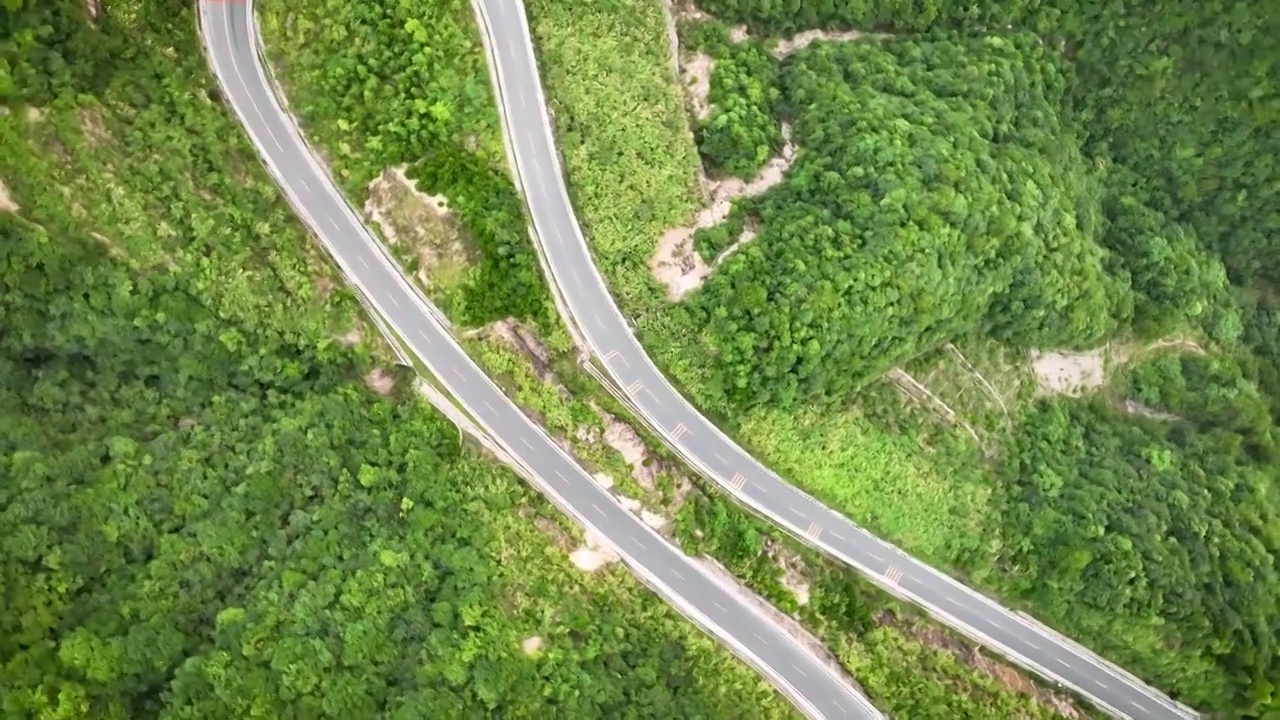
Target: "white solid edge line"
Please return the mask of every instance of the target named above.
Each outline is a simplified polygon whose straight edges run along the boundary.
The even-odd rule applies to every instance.
[[[739,652],[739,656],[756,666],[764,674],[770,677],[781,690],[790,691],[785,693],[805,709],[809,709],[811,716],[817,710],[787,682],[783,676],[778,675],[756,655],[719,625],[713,622],[694,606],[688,604],[679,593],[675,592],[650,571],[624,551],[615,546],[615,550],[624,558],[629,560],[628,565],[647,580],[662,594],[673,599],[672,603],[677,606],[699,625]],[[336,253],[319,231],[321,226],[312,215],[303,208],[298,208],[298,212],[305,218],[313,229],[313,233],[323,242],[330,251],[331,257],[347,272],[348,276],[354,279],[358,277],[346,262],[342,260],[340,254]],[[265,148],[251,130],[248,134],[254,145],[258,147],[260,157],[265,161],[272,175],[276,178],[278,186],[289,195],[294,195],[289,190],[288,183],[283,182],[282,177],[279,172],[270,161],[270,154],[265,152]],[[603,533],[568,504],[567,500],[548,489],[545,493],[550,496],[559,498],[564,504],[562,510],[571,515],[582,525],[593,530],[610,544],[614,545],[611,539]],[[578,468],[558,445],[551,441],[540,428],[533,424],[516,408],[516,412],[523,421],[532,425],[534,431],[538,433],[554,451],[562,455],[573,467]],[[692,563],[688,557],[674,548],[645,524],[632,518],[634,523],[660,541],[673,554],[687,564]],[[773,627],[777,631],[805,656],[814,657],[810,653],[775,626]],[[302,141],[303,154],[306,160],[314,167],[318,162],[310,151],[308,146]],[[447,342],[465,357],[465,353],[448,332],[441,330]],[[248,0],[245,4],[246,10],[247,24],[253,29],[252,0]],[[481,379],[505,400],[500,391],[487,376],[480,372]],[[369,301],[376,306],[380,313],[389,320],[390,316],[373,297],[367,297]],[[427,358],[415,346],[414,351],[429,368],[438,373]],[[221,67],[211,51],[210,56],[216,75],[222,76]],[[241,123],[248,131],[250,128],[243,115],[235,105],[231,103],[236,115],[241,117]],[[409,292],[410,296],[416,305],[421,306],[425,303],[420,295],[414,292]],[[273,93],[268,93],[281,116],[287,118],[288,116],[279,105]],[[393,266],[391,270],[394,278],[402,283],[406,282],[402,275]],[[355,224],[362,238],[368,234],[362,223],[357,220]],[[341,205],[345,215],[353,215],[343,196]],[[331,190],[332,182],[325,173],[320,173],[322,178],[326,180],[325,187]],[[438,321],[431,309],[419,307],[428,313],[428,317],[433,321]],[[468,411],[472,410],[467,405],[466,401],[456,397],[455,392],[455,400],[464,406]],[[203,8],[207,7],[208,2],[198,2],[201,8],[200,17],[205,17]],[[296,129],[290,122],[285,125],[292,135]],[[870,714],[876,717],[884,717],[872,707]],[[259,79],[263,79],[260,65],[255,64],[258,71]],[[514,458],[519,456],[510,449],[504,447]],[[532,473],[527,464],[522,462],[526,470],[536,477],[536,473]],[[272,139],[277,145],[279,150],[283,151],[273,135]],[[616,499],[606,493],[607,498],[616,503]],[[297,197],[291,197],[296,207],[298,203]],[[387,258],[379,257],[383,264],[387,264]],[[506,445],[494,436],[496,441],[501,445]],[[764,641],[762,637],[757,634],[752,634]],[[206,43],[206,47],[212,47],[212,43]],[[625,513],[627,517],[631,517],[630,513]],[[230,91],[227,97],[230,101]],[[741,602],[734,598],[734,602]],[[681,577],[677,572],[677,577]]]
[[[1155,690],[1135,676],[1053,629],[1040,623],[1025,623],[1014,613],[999,603],[911,556],[895,546],[889,545],[892,549],[907,558],[928,576],[945,581],[998,614],[1010,616],[1020,625],[1106,673],[1122,681],[1131,688],[1157,701],[1172,712],[1185,718],[1198,718],[1198,714]],[[1083,687],[1070,682],[1004,644],[988,639],[978,641],[998,651],[1018,663],[1074,690],[1101,707],[1121,717],[1129,717],[1117,708],[1095,697]],[[698,412],[686,398],[675,389],[652,361],[631,333],[626,333],[648,369],[661,380],[670,395],[731,448],[742,450],[728,436]],[[705,475],[731,494],[739,497],[761,514],[803,538],[803,530],[781,519],[777,514],[750,500],[700,462],[691,462],[699,467]],[[769,476],[772,481],[801,495],[821,510],[834,514],[850,528],[864,533],[868,532],[798,488],[784,480],[749,454],[741,451],[748,463],[755,466]],[[525,54],[534,73],[538,77],[537,64],[523,2],[514,0],[521,19],[521,29],[525,42]],[[590,271],[597,284],[609,298],[607,305],[618,321],[626,327],[626,323],[595,263],[590,262]],[[874,574],[866,571],[861,564],[854,561],[844,552],[835,548],[825,541],[812,541],[811,544],[842,560],[872,578]],[[537,107],[545,137],[551,133],[542,85],[539,80],[535,85],[535,93],[538,100]],[[568,217],[575,231],[575,237],[586,257],[592,256],[574,212],[570,211]],[[967,628],[985,638],[989,638],[976,627],[952,617],[944,615],[939,618],[961,630]],[[650,416],[645,416],[651,427],[673,447],[679,449],[679,444]],[[558,153],[551,152],[552,168],[560,179],[564,177]],[[556,184],[565,207],[572,209],[565,184],[562,180]],[[596,356],[603,355],[583,325],[582,334]],[[910,601],[928,610],[936,607],[912,593]],[[553,275],[558,275],[549,259],[548,268]],[[475,0],[473,4],[483,9],[484,0]],[[640,406],[639,400],[632,398],[634,404]],[[554,147],[553,135],[548,146]],[[487,9],[483,14],[487,21]]]

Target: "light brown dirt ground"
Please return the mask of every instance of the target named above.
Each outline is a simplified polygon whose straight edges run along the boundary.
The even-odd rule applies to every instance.
[[[452,216],[447,198],[422,192],[405,175],[405,167],[393,167],[386,170],[368,186],[364,212],[370,220],[377,223],[389,246],[404,248],[417,257],[419,266],[415,275],[423,288],[446,288],[456,285],[475,261],[475,251],[460,225]]]
[[[21,208],[12,197],[4,181],[0,179],[0,212],[18,212]]]
[[[711,205],[698,213],[692,226],[671,229],[663,234],[650,261],[650,268],[655,278],[667,287],[667,298],[672,301],[680,300],[701,286],[714,268],[755,237],[757,228],[749,223],[736,242],[724,251],[710,264],[704,262],[693,247],[693,236],[698,229],[713,227],[728,218],[734,200],[741,197],[755,197],[780,184],[795,160],[796,147],[792,141],[790,127],[784,123],[781,129],[784,145],[780,154],[768,161],[755,177],[748,181],[731,177],[709,183]]]

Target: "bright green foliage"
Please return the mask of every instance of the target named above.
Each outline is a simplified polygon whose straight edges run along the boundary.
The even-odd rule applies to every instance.
[[[781,3],[770,0],[703,0],[699,6],[726,22],[748,22],[758,29],[784,34],[815,27],[920,31],[942,26],[984,32],[1009,26],[1034,30],[1073,61],[1081,81],[1074,89],[1075,103],[1087,113],[1090,149],[1136,171],[1145,181],[1153,209],[1192,228],[1203,242],[1221,252],[1230,268],[1244,275],[1262,274],[1280,281],[1280,99],[1280,57],[1273,40],[1280,35],[1280,12],[1264,0],[1175,0],[1158,3],[1056,2],[1042,3],[1014,0],[977,4],[963,0],[896,2],[809,0]]]
[[[1012,584],[1065,627],[1093,627],[1091,640],[1116,661],[1140,667],[1154,681],[1207,708],[1232,707],[1246,717],[1270,706],[1280,670],[1280,657],[1274,645],[1279,614],[1280,499],[1274,493],[1280,458],[1267,405],[1232,362],[1195,355],[1166,354],[1133,368],[1126,377],[1127,394],[1148,408],[1183,418],[1174,422],[1132,421],[1100,401],[1088,403],[1061,400],[1038,404],[1029,416],[1002,473],[1009,495],[1001,510],[1007,547],[1002,562],[1013,571]]]
[[[546,295],[533,248],[524,231],[523,208],[508,176],[480,41],[466,0],[439,0],[427,3],[320,0],[266,0],[260,4],[265,41],[292,102],[307,125],[308,139],[331,151],[328,158],[350,197],[363,197],[365,186],[388,166],[424,163],[424,167],[450,167],[448,172],[420,170],[419,190],[447,197],[482,257],[455,295],[436,298],[450,318],[464,326],[477,326],[508,315],[532,319],[544,313]]]
[[[759,41],[726,46],[723,56],[717,57],[708,99],[712,107],[711,115],[697,131],[698,145],[710,171],[750,179],[767,160],[782,148],[782,138],[773,107],[780,98],[777,80],[777,64]]]
[[[802,152],[782,185],[757,201],[754,211],[762,221],[759,239],[731,257],[693,301],[693,314],[707,324],[710,352],[718,358],[723,392],[740,405],[789,405],[806,400],[842,397],[888,367],[946,339],[982,327],[1008,342],[1073,346],[1095,342],[1114,329],[1113,307],[1126,301],[1125,291],[1103,271],[1104,254],[1094,241],[1098,214],[1095,184],[1055,113],[1066,85],[1062,72],[1032,36],[815,46],[790,58],[781,73],[784,98]]]
[[[745,228],[751,201],[743,200],[733,205],[727,218],[721,222],[709,227],[700,228],[695,231],[693,239],[695,249],[707,264],[713,262],[719,254],[733,245],[739,238]]]
[[[103,3],[97,30],[86,30],[82,0],[49,1],[3,17],[4,28],[46,26],[47,55],[78,59],[82,39],[127,41],[130,49],[100,86],[80,83],[88,71],[73,65],[27,96],[40,106],[10,104],[0,116],[0,177],[20,209],[0,212],[0,646],[0,715],[6,718],[455,718],[459,717],[784,718],[794,711],[758,677],[619,570],[584,576],[543,532],[566,534],[542,501],[509,472],[459,446],[457,431],[411,395],[378,398],[359,381],[374,361],[365,345],[348,348],[330,338],[348,331],[357,306],[349,291],[320,292],[335,282],[215,93],[198,44],[190,4],[165,1]],[[20,65],[5,46],[14,78],[34,77],[46,68]],[[537,634],[543,648],[526,654],[520,643]]]

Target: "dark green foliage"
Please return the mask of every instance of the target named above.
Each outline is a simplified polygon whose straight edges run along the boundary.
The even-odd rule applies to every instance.
[[[1000,510],[1007,544],[1002,559],[1015,586],[1065,627],[1092,627],[1089,640],[1109,655],[1202,707],[1230,709],[1233,716],[1255,717],[1273,705],[1272,693],[1280,673],[1280,656],[1274,643],[1280,622],[1280,568],[1280,504],[1274,486],[1280,474],[1274,432],[1266,403],[1232,362],[1193,355],[1167,354],[1133,368],[1126,378],[1127,395],[1150,409],[1174,415],[1181,419],[1132,421],[1102,402],[1043,401],[1029,415],[1002,472],[1008,497]]]
[[[482,717],[661,718],[786,717],[790,707],[754,675],[621,573],[602,573],[586,584],[534,522],[553,523],[544,504],[512,474],[460,447],[457,430],[411,395],[378,398],[359,381],[374,361],[364,344],[349,348],[329,338],[349,331],[357,303],[334,282],[225,109],[214,102],[189,3],[109,2],[132,26],[61,33],[48,53],[83,59],[74,44],[100,32],[135,47],[93,96],[77,66],[53,78],[38,107],[15,105],[0,115],[0,176],[19,209],[0,218],[0,716],[35,719]],[[83,1],[63,0],[24,10],[43,22],[84,23]],[[519,644],[535,633],[546,642],[542,653],[526,654]],[[35,77],[42,67],[9,66],[14,77]]]
[[[948,338],[982,327],[1008,342],[1073,346],[1095,342],[1114,329],[1114,308],[1127,303],[1127,290],[1103,272],[1104,253],[1092,239],[1098,224],[1096,184],[1055,114],[1067,81],[1033,36],[934,40],[918,43],[819,45],[790,57],[782,71],[783,98],[801,152],[783,184],[758,200],[754,212],[761,220],[760,238],[732,257],[692,301],[692,312],[707,324],[711,352],[718,357],[723,392],[739,405],[780,404],[844,397],[868,378]]]
[[[718,20],[699,35],[713,52],[724,52],[723,24],[748,22],[759,36],[819,28],[894,32],[896,39],[800,51],[782,66],[783,113],[794,118],[800,156],[784,185],[754,203],[762,225],[758,240],[724,265],[686,305],[724,366],[721,394],[736,403],[847,402],[862,379],[970,332],[1013,346],[1071,346],[1128,336],[1146,339],[1191,331],[1213,355],[1146,359],[1095,400],[1044,400],[1015,422],[995,489],[1002,538],[993,575],[986,549],[956,554],[999,589],[1026,598],[1046,619],[1201,709],[1232,718],[1264,718],[1277,712],[1276,685],[1280,685],[1278,579],[1276,418],[1280,418],[1280,172],[1280,13],[1267,2],[1082,3],[832,2],[825,0],[705,0],[699,4]],[[961,461],[932,436],[927,445],[942,467]],[[899,186],[907,189],[905,202],[885,202]]]
[[[1230,307],[1226,274],[1221,261],[1199,247],[1193,232],[1185,226],[1169,220],[1140,199],[1139,181],[1129,173],[1116,173],[1119,177],[1128,176],[1131,182],[1123,190],[1118,177],[1111,181],[1113,192],[1107,196],[1106,212],[1110,222],[1105,237],[1113,252],[1114,272],[1128,278],[1135,292],[1133,328],[1138,336],[1149,339],[1158,338],[1186,325],[1211,319],[1204,316],[1214,307]],[[1231,342],[1237,338],[1229,331],[1221,330],[1213,333],[1218,341]],[[1215,329],[1211,323],[1205,323],[1211,332]]]
[[[523,203],[503,167],[495,168],[473,153],[451,144],[430,151],[425,158],[409,168],[407,177],[420,181],[421,190],[448,197],[460,220],[482,252],[483,260],[475,275],[464,289],[458,307],[446,308],[455,321],[468,326],[479,326],[510,315],[526,318],[541,318],[547,306],[539,266],[524,223]]]
[[[426,4],[309,0],[266,0],[260,10],[267,46],[291,100],[306,123],[308,136],[317,146],[331,151],[327,159],[350,197],[364,197],[368,183],[389,167],[409,165],[424,183],[419,189],[447,197],[480,256],[457,287],[432,287],[431,297],[454,322],[464,326],[479,326],[507,316],[543,321],[547,295],[526,226],[523,204],[510,181],[501,144],[497,142],[497,119],[469,4],[461,0],[437,0]],[[406,265],[417,261],[412,249],[398,248]]]
[[[747,22],[759,30],[783,34],[817,27],[906,32],[948,27],[979,33],[1007,27],[1034,30],[1073,61],[1081,81],[1073,88],[1073,101],[1087,116],[1089,154],[1104,155],[1138,173],[1150,190],[1153,209],[1193,229],[1202,243],[1221,252],[1234,273],[1280,280],[1280,76],[1280,58],[1273,39],[1280,35],[1280,13],[1267,0],[1177,0],[1161,3],[1055,2],[1035,3],[1016,0],[977,4],[960,0],[896,3],[861,1],[801,0],[782,4],[771,0],[704,0],[698,5],[726,23]]]

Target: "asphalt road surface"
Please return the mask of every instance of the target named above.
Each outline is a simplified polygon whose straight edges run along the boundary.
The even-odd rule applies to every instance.
[[[205,0],[200,6],[202,32],[208,58],[228,100],[275,179],[311,230],[319,237],[346,274],[446,388],[516,461],[540,479],[547,494],[577,520],[610,541],[637,574],[682,612],[726,644],[768,678],[810,718],[879,718],[883,717],[851,683],[789,637],[777,625],[710,578],[611,497],[503,395],[466,354],[351,209],[275,97],[261,62],[251,6],[242,1]]]
[[[1133,718],[1192,718],[1198,715],[1090,651],[1028,617],[1004,607],[882,541],[783,480],[754,459],[693,408],[655,367],[623,319],[595,265],[575,218],[562,177],[522,0],[475,0],[499,96],[507,140],[546,263],[572,321],[597,358],[643,419],[692,465],[739,500],[815,547],[849,564],[898,597],[919,604],[944,623],[1018,663],[1081,694],[1114,716]]]

